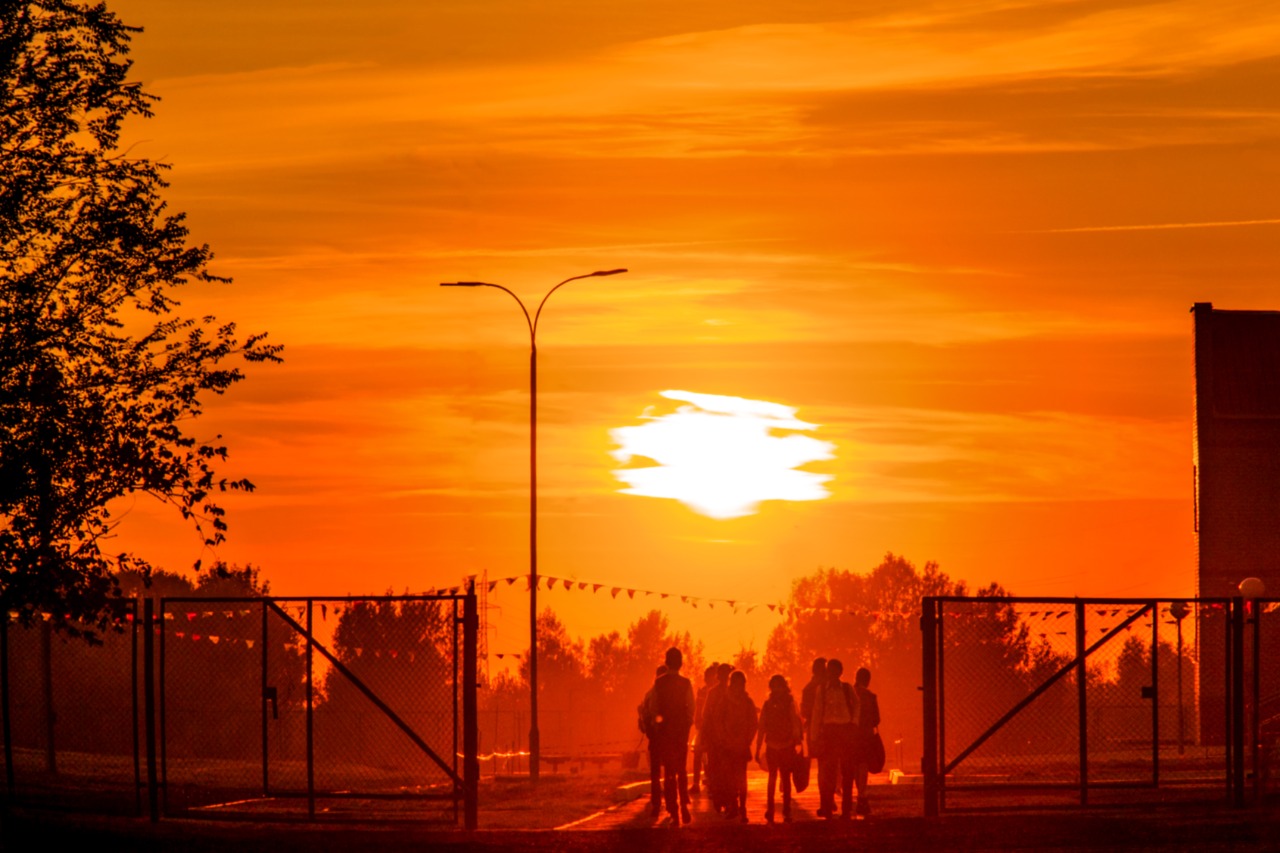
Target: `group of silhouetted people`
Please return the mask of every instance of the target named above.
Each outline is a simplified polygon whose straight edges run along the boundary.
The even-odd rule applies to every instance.
[[[877,696],[869,690],[870,670],[858,668],[853,685],[843,681],[843,665],[839,660],[818,658],[813,662],[811,679],[802,692],[801,709],[810,755],[817,758],[820,804],[817,814],[822,817],[851,819],[856,812],[852,794],[857,787],[856,815],[869,816],[870,806],[867,797],[867,779],[877,748],[882,746],[877,731],[880,720]],[[835,798],[837,787],[841,794],[840,809],[837,813]]]
[[[790,822],[793,780],[801,790],[807,783],[810,757],[817,758],[821,818],[854,817],[853,790],[857,790],[856,814],[868,816],[867,779],[878,741],[879,710],[876,695],[869,690],[870,671],[858,669],[854,684],[845,683],[840,660],[815,659],[812,676],[797,704],[785,677],[776,674],[769,680],[769,695],[759,709],[747,692],[746,675],[727,664],[713,664],[704,672],[704,684],[695,692],[689,679],[679,674],[683,661],[680,649],[670,648],[639,708],[640,728],[649,739],[651,815],[657,819],[664,809],[673,825],[690,822],[689,797],[706,793],[715,812],[727,819],[747,822],[747,769],[752,757],[768,772],[765,820],[774,824],[776,793],[780,786],[782,821]],[[690,732],[696,726],[692,786],[688,783],[686,769]],[[842,791],[841,808],[837,812],[835,798],[837,787]]]

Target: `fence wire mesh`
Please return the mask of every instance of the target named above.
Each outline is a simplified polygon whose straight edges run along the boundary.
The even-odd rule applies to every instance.
[[[5,622],[7,720],[6,777],[8,795],[13,802],[87,812],[136,815],[141,810],[141,771],[139,755],[136,601],[121,601],[114,624],[93,644],[57,631],[49,619],[25,627],[14,620]]]
[[[1194,787],[1220,794],[1226,790],[1227,758],[1222,731],[1201,727],[1203,700],[1225,703],[1226,603],[1214,602],[996,599],[939,599],[937,644],[938,756],[945,802],[965,803],[964,794],[1002,788],[1040,789],[1049,802],[1058,788],[1064,797],[1087,796],[1090,802],[1105,801],[1107,789]],[[1222,638],[1217,644],[1197,642],[1209,634]],[[1220,707],[1215,718],[1221,727],[1226,712]],[[1275,708],[1280,718],[1280,693]]]
[[[163,775],[166,812],[311,809],[317,797],[331,816],[347,811],[370,815],[370,802],[404,801],[403,816],[422,818],[425,812],[455,814],[461,745],[461,656],[460,598],[451,596],[400,596],[359,599],[328,598],[254,600],[212,599],[164,601],[161,619],[164,627],[162,715]]]

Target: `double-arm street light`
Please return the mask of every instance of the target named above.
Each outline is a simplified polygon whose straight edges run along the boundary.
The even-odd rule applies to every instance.
[[[532,317],[521,299],[507,287],[494,283],[469,281],[441,283],[443,287],[493,287],[508,293],[519,305],[525,317],[530,335],[530,507],[529,530],[530,558],[530,634],[529,671],[531,695],[529,745],[530,761],[529,765],[530,777],[535,782],[539,776],[540,742],[538,723],[537,627],[537,593],[539,582],[537,563],[537,355],[536,335],[538,323],[542,310],[550,296],[558,289],[569,282],[585,278],[609,276],[627,272],[627,269],[612,269],[571,277],[555,285],[542,299]]]

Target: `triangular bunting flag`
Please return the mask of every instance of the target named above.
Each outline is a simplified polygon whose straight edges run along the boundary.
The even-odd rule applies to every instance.
[[[620,591],[621,593],[621,587],[613,587],[610,591],[611,597],[616,598]]]

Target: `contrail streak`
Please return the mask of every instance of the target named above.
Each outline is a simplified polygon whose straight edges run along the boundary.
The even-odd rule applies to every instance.
[[[1076,233],[1163,230],[1209,228],[1267,225],[1275,225],[1280,224],[1280,219],[1261,219],[1255,220],[1200,222],[1106,226],[1090,226],[1071,228],[1029,231],[1021,233]]]

